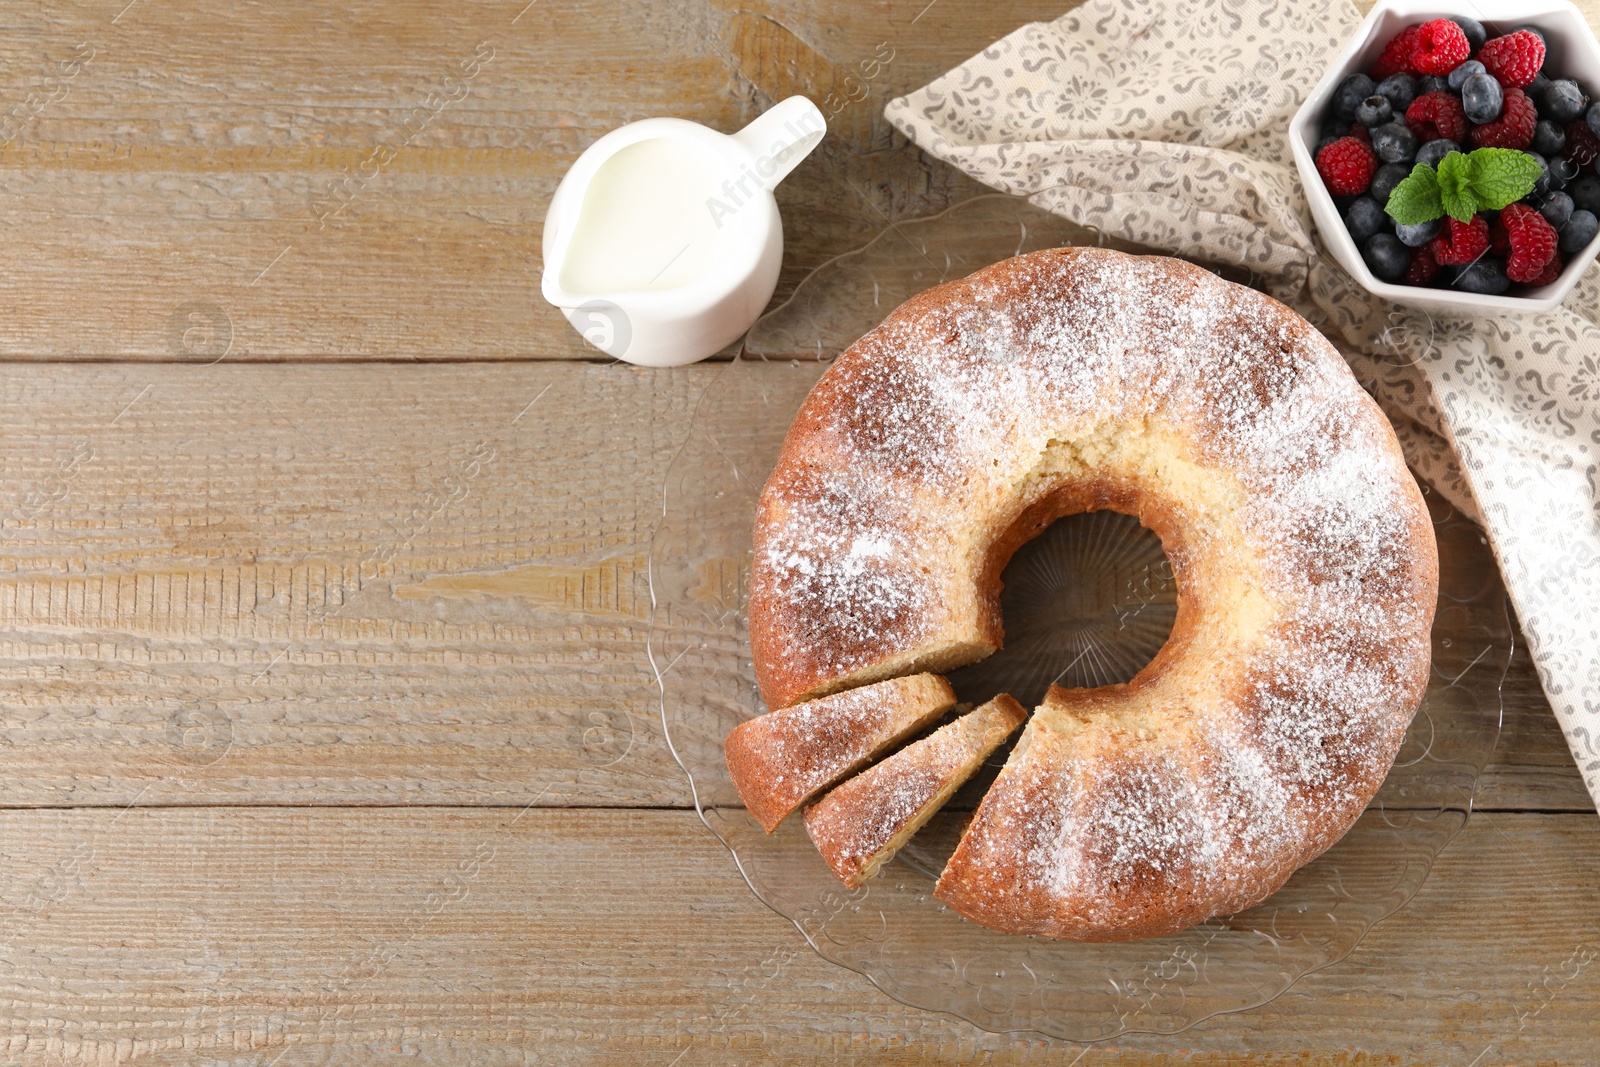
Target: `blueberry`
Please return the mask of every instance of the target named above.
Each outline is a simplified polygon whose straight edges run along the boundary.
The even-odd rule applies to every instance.
[[[1524,88],[1524,91],[1530,98],[1537,99],[1538,95],[1550,84],[1550,79],[1540,71],[1536,73],[1534,79],[1529,85]]]
[[[1484,124],[1496,121],[1500,117],[1504,100],[1502,87],[1496,78],[1486,73],[1475,73],[1466,79],[1461,88],[1462,105],[1467,118],[1475,124]]]
[[[1571,181],[1566,190],[1573,199],[1576,207],[1600,215],[1600,176],[1584,174],[1579,176]]]
[[[1600,137],[1600,100],[1590,105],[1586,115],[1586,122],[1592,132],[1598,137]]]
[[[1551,185],[1550,166],[1545,157],[1535,152],[1529,152],[1525,154],[1540,166],[1541,172],[1533,187],[1531,196],[1537,200],[1541,201],[1550,193]]]
[[[1391,234],[1381,233],[1368,239],[1362,246],[1363,259],[1374,274],[1383,281],[1395,282],[1403,277],[1409,265],[1410,253],[1397,237]]]
[[[1561,252],[1568,254],[1575,254],[1586,248],[1600,230],[1600,221],[1594,213],[1580,209],[1573,212],[1565,227],[1561,229],[1558,246]]]
[[[1356,73],[1345,79],[1336,91],[1334,103],[1337,115],[1347,122],[1353,120],[1356,108],[1367,98],[1373,95],[1376,89],[1376,84],[1372,78],[1363,73]]]
[[[1451,152],[1460,152],[1460,147],[1455,141],[1445,138],[1439,138],[1422,145],[1418,150],[1416,156],[1416,162],[1423,163],[1436,168],[1441,160]]]
[[[1484,64],[1479,61],[1470,59],[1463,62],[1448,73],[1447,78],[1447,84],[1450,89],[1459,91],[1466,79],[1474,74],[1487,72]]]
[[[1355,122],[1370,128],[1385,125],[1394,119],[1392,104],[1385,96],[1375,94],[1362,102],[1355,110]]]
[[[1451,20],[1460,26],[1468,40],[1471,53],[1476,54],[1486,41],[1487,35],[1485,27],[1479,22],[1471,18],[1463,16],[1452,16]]]
[[[1405,124],[1397,122],[1391,122],[1372,131],[1372,148],[1379,159],[1385,162],[1401,162],[1414,159],[1418,148],[1417,138]]]
[[[1553,228],[1559,231],[1568,221],[1574,210],[1574,202],[1568,194],[1559,191],[1552,193],[1539,208],[1540,213]]]
[[[1549,119],[1540,119],[1537,123],[1533,139],[1529,147],[1533,150],[1547,156],[1558,156],[1564,151],[1566,139],[1564,129]]]
[[[1578,166],[1570,160],[1558,157],[1550,163],[1548,173],[1549,185],[1552,190],[1564,189],[1578,173]]]
[[[1559,123],[1569,122],[1582,116],[1588,101],[1575,81],[1566,79],[1552,81],[1535,98],[1540,115]]]
[[[1356,244],[1360,245],[1372,237],[1388,228],[1389,219],[1376,200],[1369,196],[1363,196],[1356,199],[1344,214],[1345,225]]]
[[[1419,79],[1417,85],[1417,94],[1421,95],[1431,92],[1439,91],[1448,89],[1448,84],[1445,78],[1435,75],[1426,75]]]
[[[1484,256],[1463,267],[1458,272],[1452,284],[1468,292],[1487,295],[1495,295],[1503,293],[1508,289],[1510,283],[1504,271],[1503,264],[1495,258]]]
[[[1369,189],[1369,194],[1379,205],[1386,205],[1394,188],[1412,172],[1412,163],[1387,163],[1379,167],[1372,178]]]
[[[1416,82],[1411,75],[1404,73],[1397,73],[1381,81],[1376,88],[1376,94],[1387,98],[1395,112],[1403,113],[1417,96]]]
[[[1442,219],[1435,219],[1429,221],[1412,225],[1397,224],[1395,228],[1396,235],[1402,244],[1412,248],[1421,247],[1439,235],[1443,227]]]

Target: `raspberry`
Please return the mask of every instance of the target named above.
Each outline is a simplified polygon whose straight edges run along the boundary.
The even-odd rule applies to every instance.
[[[1497,213],[1489,220],[1489,249],[1492,254],[1502,257],[1506,256],[1510,251],[1510,240],[1509,233],[1504,222]]]
[[[1413,26],[1405,29],[1387,44],[1372,68],[1370,73],[1375,80],[1381,81],[1397,73],[1410,73],[1421,27]]]
[[[1499,120],[1474,127],[1470,133],[1474,147],[1494,147],[1523,150],[1531,143],[1537,126],[1538,114],[1533,102],[1520,88],[1505,88],[1504,101]]]
[[[1546,51],[1544,42],[1539,35],[1528,30],[1521,30],[1487,41],[1477,57],[1491,74],[1506,88],[1522,88],[1531,84],[1543,65]]]
[[[1514,202],[1501,211],[1501,221],[1507,229],[1511,251],[1506,263],[1506,275],[1514,281],[1529,283],[1541,275],[1557,251],[1558,234],[1538,211],[1524,204]]]
[[[1446,75],[1469,57],[1470,49],[1467,37],[1461,27],[1448,19],[1437,19],[1421,25],[1415,44],[1411,61],[1414,72],[1421,74]]]
[[[1541,272],[1525,283],[1531,286],[1541,286],[1554,283],[1559,277],[1565,266],[1559,254],[1552,256],[1549,262]]]
[[[1330,144],[1317,154],[1316,166],[1329,191],[1335,196],[1356,196],[1367,190],[1378,163],[1370,147],[1353,136],[1346,136]]]
[[[1565,126],[1566,143],[1563,154],[1569,160],[1581,168],[1595,161],[1600,155],[1600,139],[1584,120],[1574,120]]]
[[[1464,141],[1469,130],[1461,102],[1450,92],[1441,90],[1422,94],[1406,109],[1405,120],[1407,125],[1423,144],[1441,137],[1458,142]]]
[[[1354,136],[1370,146],[1371,143],[1371,131],[1366,127],[1358,123],[1354,123],[1349,130],[1349,136]]]
[[[1480,214],[1474,216],[1470,223],[1463,224],[1452,217],[1446,217],[1447,233],[1435,239],[1428,247],[1438,264],[1457,266],[1468,264],[1485,254],[1489,247],[1489,228],[1484,216]]]
[[[1402,279],[1404,284],[1416,286],[1424,286],[1430,283],[1439,272],[1441,268],[1428,247],[1424,246],[1413,251],[1410,262]]]

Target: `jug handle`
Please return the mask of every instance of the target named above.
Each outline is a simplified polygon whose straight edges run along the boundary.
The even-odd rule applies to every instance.
[[[732,136],[754,157],[756,174],[763,187],[769,191],[776,187],[821,140],[826,132],[826,120],[814,103],[806,97],[797,95],[781,101]]]

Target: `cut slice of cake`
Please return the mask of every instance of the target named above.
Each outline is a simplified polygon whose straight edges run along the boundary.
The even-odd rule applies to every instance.
[[[1009,695],[1001,695],[836,787],[805,813],[806,828],[825,860],[845,885],[854,888],[873,876],[933,815],[1027,717],[1027,711]]]
[[[749,811],[770,834],[784,818],[821,791],[874,760],[893,745],[934,721],[956,702],[948,681],[935,674],[922,674],[885,681],[798,704],[745,721],[729,733],[725,741],[725,756],[732,780]]]

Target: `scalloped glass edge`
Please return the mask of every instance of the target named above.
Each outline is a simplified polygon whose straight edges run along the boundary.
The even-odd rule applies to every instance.
[[[1176,995],[1179,1006],[1168,1011],[1152,1010],[1159,999],[1173,999],[1177,976],[1186,970],[1198,977],[1211,966],[1211,957],[1192,955],[1180,939],[1203,935],[1202,951],[1232,927],[1233,917],[1214,920],[1176,936],[1181,942],[1164,956],[1143,959],[1144,970],[1123,987],[1139,993],[1119,992],[1117,978],[1110,978],[1114,998],[1134,997],[1140,1008],[1118,1012],[1115,1024],[1096,1026],[1085,1016],[1081,1027],[1071,1026],[1076,1016],[1041,1007],[1031,1014],[1015,1012],[1015,989],[1005,992],[1007,975],[1018,975],[1011,958],[995,960],[994,982],[978,982],[969,974],[974,959],[959,969],[969,990],[952,985],[953,996],[930,995],[926,987],[911,989],[897,967],[903,966],[920,979],[928,971],[910,964],[881,963],[876,967],[846,951],[829,929],[842,916],[859,915],[874,886],[906,874],[892,862],[879,877],[858,891],[846,891],[823,866],[801,830],[789,850],[800,863],[808,860],[830,880],[812,902],[799,906],[775,890],[771,877],[764,877],[751,865],[762,861],[761,855],[742,855],[738,836],[740,816],[749,822],[740,805],[712,803],[702,793],[706,768],[685,757],[675,733],[668,677],[690,650],[686,647],[668,663],[661,662],[671,631],[672,590],[664,579],[669,563],[664,542],[670,539],[675,508],[681,513],[686,498],[673,496],[674,474],[681,482],[686,462],[696,457],[696,440],[710,446],[711,460],[724,459],[732,470],[734,484],[742,484],[752,498],[767,474],[761,470],[759,481],[745,476],[726,448],[706,429],[709,419],[726,400],[730,377],[752,364],[782,362],[799,367],[801,352],[818,372],[827,364],[816,356],[831,356],[873,325],[909,295],[950,275],[959,266],[962,275],[1008,255],[1051,244],[1086,243],[1085,236],[1094,235],[1096,244],[1104,243],[1096,232],[1072,225],[1004,194],[976,197],[928,218],[897,223],[881,232],[863,247],[826,261],[803,280],[789,300],[763,317],[750,332],[739,356],[720,367],[696,403],[689,433],[670,464],[663,485],[661,521],[653,535],[646,566],[651,595],[647,653],[658,690],[661,725],[668,749],[688,780],[697,816],[728,850],[741,877],[760,901],[793,924],[809,946],[825,959],[860,974],[892,999],[914,1008],[946,1013],[993,1033],[1033,1033],[1059,1040],[1092,1043],[1136,1033],[1172,1035],[1219,1015],[1252,1010],[1271,1002],[1305,975],[1342,962],[1359,945],[1371,928],[1405,906],[1425,882],[1439,853],[1460,833],[1469,819],[1478,779],[1498,743],[1502,710],[1501,691],[1515,641],[1507,600],[1485,538],[1474,524],[1454,513],[1440,496],[1425,486],[1438,530],[1467,530],[1475,534],[1482,565],[1475,572],[1489,577],[1483,588],[1462,597],[1446,591],[1442,583],[1439,620],[1435,627],[1435,682],[1430,684],[1429,698],[1438,691],[1459,690],[1462,679],[1471,674],[1474,691],[1486,697],[1492,691],[1492,707],[1480,708],[1487,718],[1473,728],[1485,731],[1472,738],[1464,759],[1434,760],[1431,752],[1439,737],[1431,716],[1420,712],[1411,732],[1420,736],[1421,723],[1428,725],[1429,741],[1419,755],[1407,756],[1421,741],[1408,734],[1407,746],[1382,790],[1348,837],[1296,875],[1285,888],[1258,908],[1272,907],[1308,870],[1337,863],[1342,851],[1363,847],[1353,840],[1360,833],[1393,831],[1412,834],[1413,844],[1424,843],[1418,852],[1405,852],[1394,883],[1366,902],[1375,906],[1366,913],[1353,915],[1354,926],[1339,927],[1340,894],[1353,903],[1359,899],[1331,884],[1336,903],[1324,915],[1342,936],[1334,950],[1319,959],[1297,960],[1291,956],[1290,965],[1280,971],[1267,970],[1275,978],[1266,989],[1244,974],[1256,996],[1227,995],[1219,1003],[1194,1006],[1181,988]],[[1440,641],[1448,649],[1453,638],[1441,628],[1453,609],[1470,604],[1479,609],[1480,623],[1492,623],[1493,631],[1482,635],[1492,642],[1442,686],[1437,683],[1446,676],[1439,668]],[[1414,775],[1394,773],[1425,763],[1437,763],[1441,769],[1454,769],[1455,779],[1444,783],[1444,800],[1421,808],[1398,806],[1388,794],[1398,792],[1403,799],[1406,787],[1395,783]],[[992,955],[1021,959],[1030,998],[1039,989],[1038,975],[1025,962],[1041,939],[986,932],[990,937],[1002,939]],[[1174,937],[1114,946],[1075,946],[1086,955],[1122,954],[1140,962],[1140,947],[1173,942]],[[1022,214],[1015,248],[1003,230],[994,231],[990,208]],[[1255,927],[1249,928],[1277,948],[1301,940],[1313,948],[1317,945],[1302,932],[1277,940],[1278,911],[1274,911],[1270,934]],[[732,598],[720,602],[719,624],[743,609],[742,587],[735,575]],[[969,227],[950,224],[964,212],[969,213],[965,222],[977,224],[984,247],[969,255],[960,243],[973,237]],[[834,310],[840,293],[857,304],[840,314]],[[808,345],[797,345],[794,339],[813,327],[817,337]],[[892,273],[891,302],[883,299],[885,271]],[[859,298],[869,290],[864,283],[870,279],[873,299],[869,308]],[[1044,941],[1044,952],[1059,951],[1065,943]],[[778,420],[785,429],[794,411],[790,409]],[[743,640],[742,615],[734,639]],[[798,820],[790,820],[787,833],[794,835]],[[795,397],[796,406],[809,388],[808,383]],[[821,301],[832,301],[821,314],[817,309]],[[1333,882],[1339,882],[1338,867],[1332,867]],[[1214,987],[1213,977],[1206,976],[1206,989]],[[887,930],[885,912],[877,913]],[[1195,1007],[1194,1011],[1183,1011],[1183,1004]],[[903,876],[897,891],[906,889]],[[1468,780],[1458,776],[1469,769]],[[1241,915],[1254,916],[1256,908]],[[720,743],[715,746],[720,761]]]

